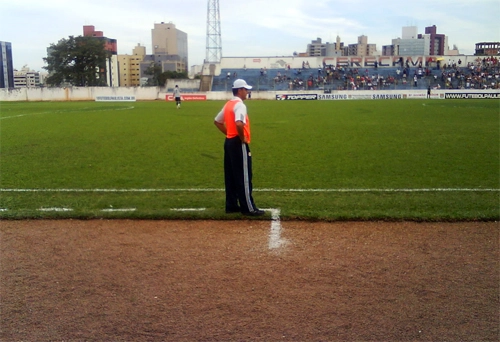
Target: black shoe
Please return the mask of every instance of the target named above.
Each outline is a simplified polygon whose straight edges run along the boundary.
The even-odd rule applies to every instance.
[[[224,211],[228,214],[239,213],[241,212],[241,209],[239,208],[235,208],[233,209],[226,209],[226,211]]]
[[[248,212],[244,212],[241,214],[248,216],[261,216],[265,214],[265,211],[258,209],[254,210],[256,211]]]

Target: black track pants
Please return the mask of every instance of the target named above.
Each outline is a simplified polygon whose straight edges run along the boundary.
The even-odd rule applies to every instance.
[[[248,144],[242,143],[239,137],[233,138],[226,138],[224,146],[224,169],[225,179],[226,201],[226,210],[231,211],[240,210],[244,213],[252,212],[257,210],[252,195],[252,160],[250,150]]]

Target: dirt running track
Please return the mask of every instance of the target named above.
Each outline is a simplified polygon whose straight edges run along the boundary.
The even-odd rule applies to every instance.
[[[499,341],[499,223],[407,223],[349,222],[329,223],[281,222],[278,248],[270,248],[271,221],[173,221],[75,220],[41,221],[0,221],[1,280],[1,341],[495,341]]]

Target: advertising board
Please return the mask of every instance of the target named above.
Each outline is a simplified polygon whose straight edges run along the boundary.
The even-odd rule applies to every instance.
[[[276,100],[316,100],[318,99],[318,95],[316,94],[277,94],[276,96]]]
[[[184,94],[186,95],[181,95],[181,100],[184,101],[205,101],[207,100],[207,96],[206,95],[192,94]],[[175,101],[175,97],[172,95],[166,95],[165,100],[168,101],[172,102]]]
[[[96,96],[95,99],[96,102],[134,102],[136,101],[136,97],[134,96]]]
[[[465,92],[463,93],[445,93],[445,98],[448,99],[500,99],[500,93],[469,93]]]

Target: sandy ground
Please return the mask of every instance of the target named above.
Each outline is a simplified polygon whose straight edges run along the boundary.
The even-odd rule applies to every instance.
[[[63,220],[57,221],[36,220],[32,221],[0,221],[1,283],[1,341],[495,341],[499,341],[499,222],[435,223],[417,223],[351,222],[325,223],[250,221],[195,221]]]

